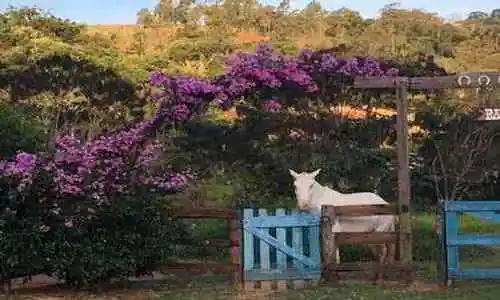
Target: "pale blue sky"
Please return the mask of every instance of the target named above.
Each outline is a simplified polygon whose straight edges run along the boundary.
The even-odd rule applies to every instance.
[[[136,12],[141,8],[152,8],[159,0],[0,0],[0,10],[6,8],[10,5],[17,6],[36,6],[50,11],[55,15],[77,21],[94,24],[98,23],[100,24],[135,23],[136,17]],[[424,9],[430,12],[437,12],[442,16],[447,18],[452,17],[465,17],[469,12],[478,10],[489,11],[496,8],[500,8],[500,0],[401,0],[401,8],[411,8]],[[328,9],[338,9],[344,7],[350,8],[359,11],[364,17],[374,17],[380,8],[393,1],[383,0],[319,0],[323,6]],[[310,0],[291,0],[293,8],[301,8]],[[278,0],[263,0],[264,3],[275,4]]]

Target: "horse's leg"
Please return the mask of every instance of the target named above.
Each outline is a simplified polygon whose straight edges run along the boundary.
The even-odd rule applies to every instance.
[[[377,283],[383,282],[384,276],[384,264],[386,264],[388,255],[389,254],[389,250],[387,246],[387,243],[383,243],[379,244],[379,249],[380,249],[378,254],[379,266],[380,267],[377,273],[377,277],[376,279]],[[376,229],[375,232],[387,232],[389,228],[385,226]]]
[[[395,262],[396,258],[396,243],[386,243],[386,246],[388,250],[387,259],[387,263],[392,264]],[[397,218],[394,216],[393,216],[391,224],[388,229],[389,232],[396,232],[396,226]]]
[[[388,250],[387,256],[386,263],[390,264],[394,264],[396,255],[396,244],[394,243],[387,243],[386,246]]]
[[[340,264],[340,249],[339,245],[336,244],[336,241],[334,244],[335,250],[334,248],[335,254],[335,260],[337,265]],[[338,225],[340,225],[340,220],[337,216],[337,218],[335,218],[335,226]],[[337,227],[338,230],[339,228],[341,233],[342,232],[341,227]],[[334,237],[335,239],[335,235],[333,235]],[[335,233],[335,230],[334,231]]]
[[[383,283],[384,277],[384,266],[383,266],[386,262],[387,257],[388,253],[388,249],[386,245],[387,244],[383,244],[378,247],[380,247],[379,258],[379,268],[377,272],[376,273],[376,283],[379,284]]]
[[[395,260],[396,252],[396,247],[395,243],[389,242],[387,243],[383,243],[381,246],[381,250],[380,254],[379,261],[381,265],[386,264],[393,264]],[[388,225],[390,226],[383,226],[386,227],[382,230],[385,232],[395,232],[395,218],[393,218],[393,219]],[[383,273],[380,274],[380,279],[383,279]],[[381,271],[382,273],[382,268]]]
[[[388,256],[388,249],[387,244],[382,244],[380,248],[381,249],[380,253],[379,262],[381,264],[385,264]]]
[[[379,256],[379,245],[375,245],[372,244],[368,245],[368,246],[375,258],[378,258]]]

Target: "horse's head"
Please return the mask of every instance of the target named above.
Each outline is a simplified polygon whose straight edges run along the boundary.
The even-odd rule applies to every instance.
[[[298,173],[290,169],[289,171],[291,175],[294,179],[295,192],[297,200],[297,206],[299,210],[310,210],[312,205],[311,203],[312,193],[313,184],[316,182],[315,178],[319,173],[321,169],[318,169],[310,173],[304,172]]]

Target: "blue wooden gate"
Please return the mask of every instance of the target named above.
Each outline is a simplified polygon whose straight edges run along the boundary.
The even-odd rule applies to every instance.
[[[496,222],[500,222],[500,201],[444,201],[441,205],[441,249],[442,257],[441,276],[449,286],[454,279],[500,279],[500,266],[497,268],[461,268],[459,262],[459,246],[468,245],[500,245],[500,235],[496,234],[460,233],[459,226],[459,214],[466,213],[486,221]]]
[[[273,212],[265,209],[243,209],[243,279],[248,281],[257,280],[261,281],[272,280],[319,280],[321,276],[320,261],[320,216],[296,211],[288,211],[284,209],[277,209]]]

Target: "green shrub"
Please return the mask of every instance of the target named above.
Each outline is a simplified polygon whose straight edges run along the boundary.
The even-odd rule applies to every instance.
[[[36,190],[31,190],[22,197],[12,197],[13,193],[5,192],[0,196],[0,279],[7,279],[20,276],[30,276],[43,273],[58,277],[68,284],[75,286],[90,286],[106,282],[113,279],[122,279],[132,276],[150,273],[169,260],[173,254],[175,241],[186,234],[180,224],[171,214],[163,198],[150,193],[143,195],[139,194],[118,198],[110,204],[94,205],[87,203],[79,203],[74,199],[65,199],[66,203],[57,213],[52,209],[53,203],[38,200]],[[34,179],[43,182],[43,177]],[[8,182],[3,182],[4,191]]]
[[[196,39],[184,38],[172,41],[169,45],[167,51],[168,58],[174,61],[181,62],[188,60],[194,61],[199,60],[203,57],[211,57],[215,55],[223,55],[233,50],[233,45],[230,40],[213,38]]]
[[[185,238],[188,243],[182,245],[178,245],[176,250],[175,257],[182,260],[188,259],[201,260],[226,260],[229,256],[228,249],[212,246],[206,243],[206,240],[216,238],[224,240],[228,240],[228,226],[225,220],[215,219],[210,220],[202,220],[186,221],[189,225],[189,229]]]
[[[0,145],[0,155],[9,157],[15,154],[18,149],[22,149],[29,152],[35,152],[43,149],[46,144],[47,138],[46,134],[44,133],[42,124],[35,119],[27,108],[19,104],[0,103],[0,140],[2,141]]]
[[[277,41],[273,41],[270,43],[273,47],[273,49],[275,49],[281,53],[287,54],[288,55],[295,55],[298,53],[299,49],[297,45],[294,41],[288,40],[275,40]]]
[[[47,233],[44,230],[37,215],[42,212],[39,208],[30,209],[28,213],[12,209],[2,209],[2,215],[0,221],[0,280],[4,280],[19,277],[24,277],[28,278],[44,271],[47,263],[50,263],[43,254],[46,244]],[[5,201],[0,201],[2,208],[5,208]],[[5,197],[0,197],[4,200]],[[15,205],[10,206],[15,208]]]
[[[174,240],[178,239],[183,233],[180,227],[173,220],[161,198],[147,198],[132,197],[122,199],[117,203],[104,206],[97,211],[94,219],[90,219],[85,222],[79,222],[79,228],[63,226],[59,226],[53,233],[52,240],[48,242],[50,250],[45,251],[50,261],[53,274],[62,279],[69,284],[78,285],[91,285],[107,281],[111,279],[123,279],[131,276],[149,273],[168,260],[173,251]]]
[[[415,222],[413,230],[413,256],[415,261],[423,262],[428,261],[436,261],[439,257],[439,246],[440,248],[439,238],[438,234],[431,230],[433,225],[422,222]]]

